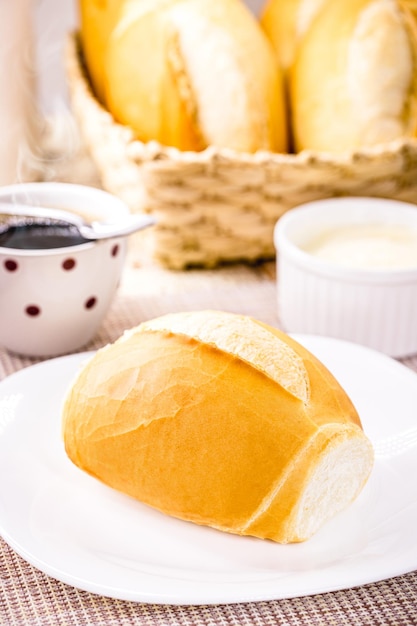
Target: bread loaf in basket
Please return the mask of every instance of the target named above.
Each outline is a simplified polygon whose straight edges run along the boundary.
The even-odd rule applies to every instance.
[[[417,202],[417,139],[406,137],[368,147],[334,152],[305,149],[297,154],[261,150],[251,153],[220,147],[210,146],[200,151],[186,151],[164,146],[156,141],[140,141],[129,125],[118,123],[95,96],[86,71],[79,36],[75,33],[69,37],[66,53],[66,67],[73,111],[84,139],[98,169],[104,188],[125,200],[133,212],[153,213],[157,219],[157,226],[140,235],[140,252],[173,270],[194,266],[213,267],[224,262],[253,262],[274,257],[273,230],[275,223],[284,212],[304,202],[327,197],[346,195],[387,197],[412,202]]]

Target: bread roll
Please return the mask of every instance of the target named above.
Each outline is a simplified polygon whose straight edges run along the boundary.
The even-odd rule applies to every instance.
[[[260,23],[272,44],[277,54],[280,65],[286,71],[290,68],[293,62],[297,46],[308,29],[315,17],[327,0],[268,0],[263,9],[261,14]]]
[[[290,98],[296,150],[309,149],[328,151],[341,151],[379,144],[415,134],[417,126],[417,43],[416,26],[409,11],[400,3],[395,0],[339,0],[324,5],[300,43],[291,73]]]
[[[410,11],[415,19],[417,18],[417,0],[401,0],[403,5],[407,7]]]
[[[251,318],[215,311],[170,314],[142,324],[128,332],[112,345],[99,350],[81,371],[69,392],[63,410],[63,432],[67,455],[78,467],[110,486],[172,516],[232,533],[255,536],[285,543],[305,540],[315,533],[328,519],[347,506],[359,494],[371,471],[373,456],[371,444],[364,434],[357,412],[346,394],[326,368],[304,348],[283,333]]]
[[[271,45],[254,17],[240,0],[169,0],[159,2],[144,0],[131,0],[124,4],[108,41],[105,58],[105,102],[116,120],[133,128],[142,141],[156,140],[165,145],[171,145],[183,150],[199,150],[211,145],[246,152],[262,149],[285,151],[287,147],[286,126],[282,80]]]
[[[107,42],[122,4],[126,0],[79,0],[80,36],[84,59],[92,86],[96,96],[104,104],[104,59]]]

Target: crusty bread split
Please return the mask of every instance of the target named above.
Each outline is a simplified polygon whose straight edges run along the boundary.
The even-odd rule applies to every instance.
[[[350,150],[389,142],[398,138],[415,136],[417,126],[417,38],[416,23],[407,7],[397,0],[338,0],[327,2],[321,9],[298,45],[290,75],[290,102],[296,151],[307,149],[333,152]]]
[[[198,151],[210,146],[249,152],[260,150],[287,151],[286,120],[282,78],[272,47],[257,21],[241,0],[113,0],[100,10],[95,0],[80,0],[83,50],[95,90],[116,121],[131,127],[142,141],[155,141],[184,150]]]
[[[113,344],[99,350],[80,372],[68,394],[63,408],[63,433],[67,455],[80,468],[110,486],[172,516],[232,533],[268,538],[281,543],[304,541],[310,537],[331,517],[346,507],[358,496],[370,473],[373,461],[372,446],[363,431],[359,417],[351,401],[330,372],[308,351],[285,334],[251,318],[222,312],[205,311],[167,315],[145,323],[127,332]]]

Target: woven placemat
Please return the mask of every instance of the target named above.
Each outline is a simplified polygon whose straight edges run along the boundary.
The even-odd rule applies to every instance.
[[[5,626],[94,626],[98,625],[115,626],[141,625],[146,626],[298,626],[411,626],[417,624],[417,574],[412,574],[355,589],[286,600],[240,604],[205,606],[146,605],[107,598],[80,591],[50,578],[28,565],[0,540],[1,564],[0,623]]]

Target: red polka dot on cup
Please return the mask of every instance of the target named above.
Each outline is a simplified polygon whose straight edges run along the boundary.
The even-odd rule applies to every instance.
[[[17,270],[18,268],[18,264],[15,260],[11,259],[6,259],[4,262],[4,266],[7,272],[13,272]]]
[[[41,310],[39,306],[37,305],[35,305],[31,304],[33,305],[28,305],[25,309],[26,314],[31,317],[36,317],[40,315],[41,314]]]
[[[75,259],[71,258],[66,258],[62,263],[62,267],[65,271],[69,271],[75,268],[76,264],[76,263]]]
[[[95,306],[97,302],[97,298],[93,296],[86,301],[84,306],[85,306],[86,309],[91,309]]]

